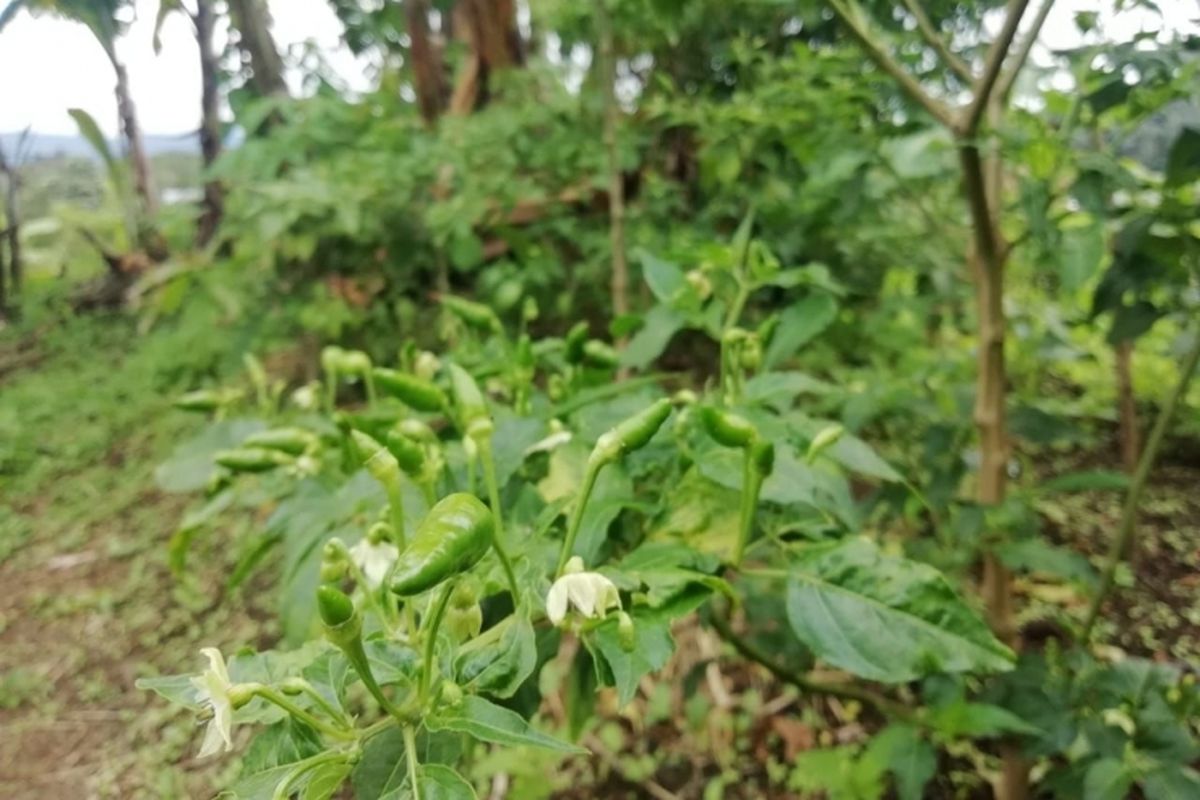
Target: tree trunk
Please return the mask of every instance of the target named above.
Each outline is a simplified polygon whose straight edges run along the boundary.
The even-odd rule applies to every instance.
[[[16,164],[9,160],[6,154],[0,149],[0,171],[5,177],[5,227],[4,232],[8,245],[9,285],[5,285],[4,266],[3,259],[0,259],[0,314],[4,314],[10,294],[14,303],[18,301],[22,290],[23,274],[23,261],[20,238],[20,219],[18,203],[19,178]]]
[[[611,300],[613,316],[618,318],[629,313],[629,278],[626,251],[624,219],[625,215],[624,188],[617,141],[621,113],[615,95],[616,67],[612,27],[606,0],[596,0],[596,18],[598,41],[598,75],[603,105],[603,137],[607,158],[611,261]]]
[[[130,91],[126,67],[110,54],[117,77],[115,92],[122,131],[127,143],[133,175],[135,190],[141,199],[145,212],[149,215],[153,215],[157,212],[158,202],[154,189],[149,162],[135,108]]]
[[[1115,344],[1115,363],[1118,400],[1118,434],[1123,465],[1126,472],[1130,475],[1136,470],[1140,455],[1140,436],[1132,377],[1133,341],[1127,340]]]
[[[232,23],[238,34],[237,45],[242,54],[243,62],[248,62],[251,70],[250,86],[259,97],[277,96],[287,96],[288,92],[284,74],[284,66],[270,31],[270,16],[264,0],[229,0],[229,9]]]
[[[202,114],[199,135],[202,158],[205,168],[211,167],[221,153],[221,130],[219,114],[219,103],[218,60],[213,48],[215,17],[211,0],[197,0],[196,12],[194,20],[199,51],[202,83]],[[196,241],[198,246],[203,247],[212,239],[223,213],[223,188],[218,180],[209,180],[205,182],[202,208],[197,227]]]
[[[432,125],[440,115],[444,106],[446,90],[441,55],[433,43],[429,26],[429,0],[405,0],[404,5],[410,44],[409,52],[413,74],[415,90],[421,115],[427,124]]]
[[[450,113],[467,114],[485,104],[488,98],[488,77],[492,71],[523,64],[523,56],[519,34],[516,27],[514,0],[459,0],[454,7],[454,26],[456,35],[468,45],[469,55],[460,72],[450,103]]]

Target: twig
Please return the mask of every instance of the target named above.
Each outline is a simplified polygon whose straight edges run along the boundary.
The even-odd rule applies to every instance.
[[[982,75],[976,85],[972,101],[966,110],[961,123],[955,129],[960,137],[969,138],[977,131],[999,77],[1007,55],[1030,0],[1009,0],[1005,21],[999,34],[988,50]]]
[[[778,678],[806,692],[822,694],[862,702],[872,706],[885,715],[903,721],[916,721],[917,715],[914,710],[900,703],[868,689],[846,683],[829,683],[813,680],[776,662],[769,656],[733,631],[728,620],[715,608],[710,618],[714,629],[744,657],[761,665]]]
[[[1148,438],[1126,496],[1119,528],[1110,548],[1100,586],[1092,600],[1078,641],[1083,645],[1088,642],[1103,603],[1114,587],[1115,574],[1133,542],[1137,512],[1148,478],[1164,439],[1165,433],[1180,401],[1185,394],[1200,359],[1200,327],[1193,332],[1195,339],[1181,364],[1179,379],[1159,412]]]
[[[601,759],[609,769],[616,773],[623,779],[634,784],[658,800],[680,800],[679,796],[667,789],[651,778],[642,778],[634,779],[627,775],[616,756],[612,754],[596,736],[589,734],[584,739],[585,746]]]
[[[1021,70],[1027,62],[1031,52],[1039,37],[1042,28],[1054,4],[1054,0],[1044,0],[1025,37],[1013,56],[1007,69],[1002,73],[995,90],[995,96],[1001,104],[1005,104],[1016,80]]]
[[[950,129],[954,129],[956,120],[953,112],[946,104],[930,95],[905,68],[895,61],[884,49],[862,22],[861,9],[850,0],[851,5],[846,5],[846,0],[830,0],[831,7],[873,62],[896,81],[900,88],[912,99],[924,108],[940,123]]]
[[[969,65],[950,49],[926,13],[919,0],[903,0],[906,8],[914,17],[918,27],[925,39],[933,48],[951,70],[961,79],[969,85],[974,82],[975,78]]]

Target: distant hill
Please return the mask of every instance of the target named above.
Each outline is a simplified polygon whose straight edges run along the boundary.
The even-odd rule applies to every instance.
[[[30,132],[27,145],[29,158],[39,159],[61,156],[97,158],[95,152],[81,136],[75,135],[46,134]],[[199,148],[198,135],[194,133],[172,135],[150,134],[145,135],[146,148],[149,156],[173,153],[197,153]],[[0,143],[10,154],[20,136],[20,132],[0,132]],[[119,142],[114,139],[108,143],[116,150],[119,146]]]

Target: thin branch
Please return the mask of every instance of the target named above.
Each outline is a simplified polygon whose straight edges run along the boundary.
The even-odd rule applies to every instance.
[[[983,162],[977,145],[972,142],[966,142],[959,145],[959,153],[965,193],[971,217],[975,253],[988,265],[994,265],[1001,262],[997,256],[1005,251],[1000,242],[988,198],[988,193]]]
[[[872,61],[892,78],[907,95],[920,105],[940,123],[950,129],[955,127],[955,114],[946,104],[930,95],[907,70],[890,56],[862,22],[861,11],[856,5],[850,6],[845,5],[844,0],[830,0],[830,6],[845,25],[852,36],[860,45]]]
[[[791,684],[805,692],[822,694],[865,703],[873,707],[886,716],[903,721],[915,721],[918,715],[915,710],[871,690],[848,683],[830,683],[813,680],[774,661],[774,659],[734,632],[726,619],[719,610],[714,609],[711,615],[711,621],[718,634],[735,648],[740,655],[763,666],[780,680]]]
[[[988,51],[986,56],[984,70],[974,90],[974,96],[964,115],[963,120],[956,130],[960,137],[970,137],[975,134],[992,95],[1005,60],[1019,27],[1022,18],[1031,0],[1009,0],[1005,20],[1000,32]]]
[[[995,91],[996,98],[1002,104],[1006,103],[1018,76],[1027,61],[1054,4],[1054,0],[1044,0],[1033,22],[1008,66],[999,79]]]
[[[905,7],[914,18],[921,33],[927,42],[937,53],[949,68],[962,80],[969,85],[976,79],[969,65],[960,57],[948,48],[947,44],[926,13],[919,0],[903,0]]]
[[[1159,412],[1138,464],[1127,494],[1118,531],[1111,545],[1100,586],[1092,600],[1078,642],[1086,644],[1090,637],[1102,605],[1113,588],[1117,569],[1128,553],[1134,537],[1134,529],[1141,498],[1171,420],[1178,404],[1183,397],[1200,360],[1200,328],[1193,331],[1195,339],[1181,364],[1178,381]]]

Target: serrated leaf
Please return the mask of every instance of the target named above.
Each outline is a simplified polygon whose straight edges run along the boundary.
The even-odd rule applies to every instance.
[[[937,672],[1001,671],[1012,668],[1013,653],[993,636],[983,621],[967,606],[938,571],[926,565],[881,553],[873,542],[860,536],[843,541],[800,548],[791,568],[787,592],[787,615],[793,631],[816,655],[832,665],[868,679],[891,683],[905,682]]]
[[[433,731],[452,731],[469,735],[481,741],[509,746],[534,746],[566,753],[587,753],[583,749],[542,733],[531,727],[527,721],[515,712],[497,705],[483,698],[469,695],[457,707],[443,708],[426,720],[426,726]]]

